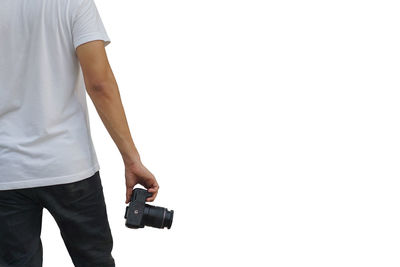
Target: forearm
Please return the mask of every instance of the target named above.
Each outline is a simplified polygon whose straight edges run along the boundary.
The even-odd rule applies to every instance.
[[[117,83],[113,80],[112,80],[95,87],[87,91],[103,123],[119,150],[126,166],[140,161],[139,153],[136,148],[131,135],[122,103]]]

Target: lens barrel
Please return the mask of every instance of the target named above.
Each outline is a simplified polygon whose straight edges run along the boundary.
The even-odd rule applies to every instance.
[[[154,206],[146,204],[145,204],[143,221],[144,225],[153,227],[158,228],[162,228],[166,227],[170,229],[173,220],[173,216],[174,210],[168,211],[166,208]]]

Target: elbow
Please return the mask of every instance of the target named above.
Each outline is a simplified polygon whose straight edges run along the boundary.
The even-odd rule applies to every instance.
[[[111,82],[107,80],[101,80],[103,81],[99,81],[92,83],[92,86],[93,90],[100,91],[107,91],[111,84]]]
[[[97,81],[90,83],[91,86],[89,87],[91,91],[98,92],[107,92],[111,90],[115,87],[115,81],[113,81],[110,79],[106,80],[103,80]]]

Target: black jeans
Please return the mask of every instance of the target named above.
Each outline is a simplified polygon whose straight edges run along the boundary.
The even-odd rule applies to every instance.
[[[56,185],[0,191],[0,267],[14,266],[29,267],[38,267],[42,266],[43,247],[40,239],[43,207],[47,209],[54,218],[60,230],[61,235],[72,261],[76,267],[114,267],[115,263],[111,253],[113,245],[113,238],[110,230],[99,171],[92,176],[76,182]],[[67,266],[65,263],[59,266]]]

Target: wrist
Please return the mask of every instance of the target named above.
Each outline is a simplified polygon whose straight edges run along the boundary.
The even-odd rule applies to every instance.
[[[140,156],[138,155],[134,155],[130,156],[122,156],[124,164],[126,167],[130,167],[134,165],[140,164],[141,162]]]

